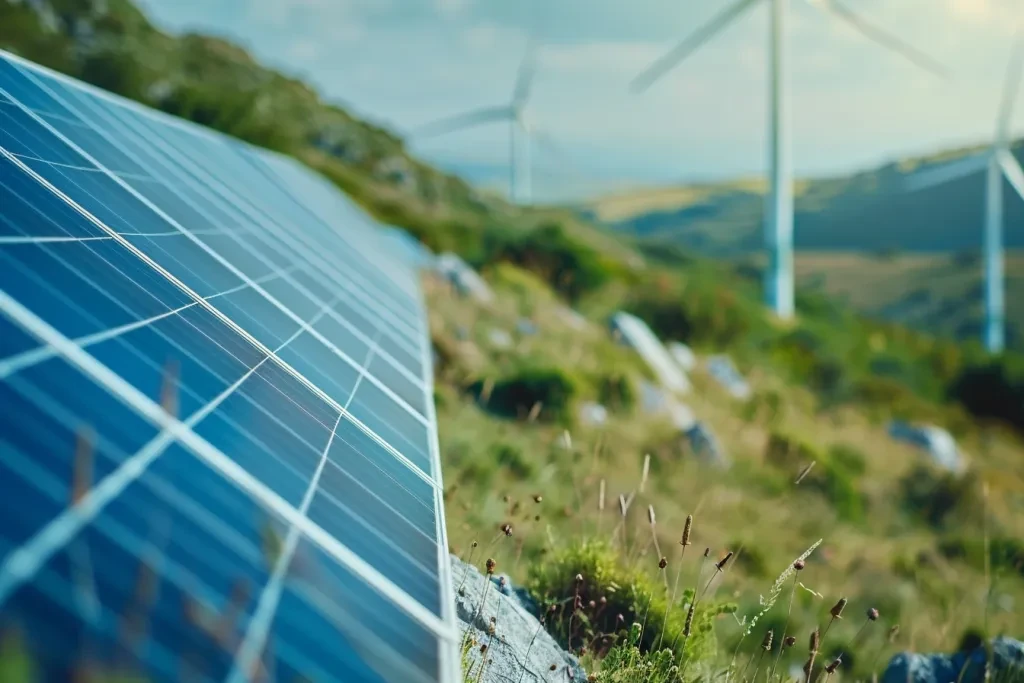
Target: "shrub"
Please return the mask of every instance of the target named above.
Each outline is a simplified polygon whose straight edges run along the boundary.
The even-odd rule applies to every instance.
[[[955,511],[967,515],[982,508],[978,505],[974,505],[974,493],[975,481],[972,475],[960,477],[950,473],[939,471],[935,468],[925,464],[918,464],[899,482],[904,508],[911,515],[935,527],[942,527],[950,515]]]
[[[576,300],[583,294],[600,288],[621,273],[621,267],[602,255],[590,246],[568,234],[559,223],[546,223],[530,231],[509,237],[507,232],[491,234],[486,256],[491,262],[507,261],[535,274],[569,299]]]
[[[596,382],[599,402],[610,410],[627,412],[633,409],[637,399],[637,391],[629,377],[624,374],[613,374],[599,377]]]
[[[541,403],[542,408],[538,419],[568,423],[572,418],[572,407],[575,399],[579,392],[579,383],[576,378],[560,368],[546,367],[527,367],[512,375],[496,381],[487,406],[493,412],[508,417],[520,417],[530,411],[537,402]],[[474,386],[474,391],[478,393],[482,388],[482,382],[477,382]]]
[[[527,480],[533,477],[535,470],[534,464],[528,459],[525,456],[520,448],[514,445],[505,443],[494,445],[493,454],[497,462],[508,469],[514,476],[520,480]]]
[[[631,624],[644,624],[635,645],[642,653],[683,641],[681,635],[692,590],[688,588],[674,606],[668,604],[663,587],[641,571],[622,566],[617,551],[599,541],[586,541],[553,551],[544,562],[531,567],[527,585],[531,593],[546,604],[556,606],[554,611],[548,613],[547,630],[560,642],[575,651],[584,646],[599,654],[609,652],[601,637],[605,635],[625,637]],[[701,601],[695,612],[691,633],[682,650],[683,660],[697,661],[714,656],[717,646],[713,620],[719,615],[736,611],[736,605],[716,603],[706,599]],[[581,575],[584,581],[577,587],[584,609],[573,612],[572,607],[577,590],[576,575]],[[591,600],[595,601],[596,608],[588,608]],[[690,568],[700,566],[696,558]]]
[[[1003,570],[1024,576],[1024,542],[1014,537],[1000,536],[995,536],[990,539],[989,546],[989,555],[991,568],[996,571]],[[946,558],[963,560],[978,569],[984,569],[984,539],[966,536],[943,540],[939,545],[939,550]]]

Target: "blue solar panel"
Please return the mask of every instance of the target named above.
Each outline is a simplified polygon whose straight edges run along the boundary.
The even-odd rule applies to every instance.
[[[448,563],[425,315],[413,263],[394,254],[393,238],[320,177],[291,160],[141,107],[0,52],[0,497],[0,628],[18,629],[44,680],[65,680],[81,666],[139,673],[151,680],[453,681],[459,666]]]

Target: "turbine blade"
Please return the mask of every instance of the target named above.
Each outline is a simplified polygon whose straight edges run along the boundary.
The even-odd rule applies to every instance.
[[[634,92],[642,92],[722,30],[747,9],[760,0],[738,0],[734,4],[730,5],[656,61],[632,81],[631,87]]]
[[[412,137],[419,138],[434,136],[498,121],[506,121],[514,117],[514,112],[507,106],[482,109],[457,115],[427,124],[416,129],[412,133]]]
[[[1003,95],[997,127],[997,145],[1004,146],[1008,141],[1014,106],[1019,96],[1021,80],[1024,75],[1024,34],[1018,31],[1014,44],[1004,86]]]
[[[914,64],[942,78],[947,78],[948,70],[931,57],[892,33],[869,22],[853,11],[836,0],[824,0],[821,5],[849,24],[863,35],[886,48],[901,55]]]
[[[985,169],[990,159],[990,153],[985,152],[960,159],[915,173],[905,179],[905,190],[912,192],[943,184],[967,176]]]
[[[535,50],[535,46],[532,38],[520,66],[518,72],[512,100],[513,107],[524,105],[528,99],[531,92],[536,69]]]
[[[1009,151],[1001,150],[998,154],[998,160],[1004,174],[1009,182],[1020,196],[1024,200],[1024,172],[1017,160]]]

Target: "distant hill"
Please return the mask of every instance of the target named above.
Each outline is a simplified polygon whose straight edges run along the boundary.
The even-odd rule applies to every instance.
[[[846,177],[798,181],[796,188],[795,240],[798,249],[822,251],[869,251],[946,252],[977,248],[981,244],[984,192],[984,172],[912,194],[905,191],[905,182],[914,172],[977,152],[979,148],[953,150],[923,158],[902,161]],[[584,214],[625,233],[652,240],[666,240],[714,254],[756,251],[761,245],[764,182],[746,181],[731,183],[681,187],[608,196],[590,202],[582,208]],[[1005,196],[1007,246],[1024,248],[1024,230],[1014,230],[1012,226],[1024,224],[1024,203],[1008,186]],[[1014,154],[1024,161],[1024,143],[1014,145]]]

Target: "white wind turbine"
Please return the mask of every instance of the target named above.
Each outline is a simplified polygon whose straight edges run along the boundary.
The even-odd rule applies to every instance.
[[[764,234],[770,261],[766,274],[765,289],[767,305],[782,319],[792,318],[794,311],[793,231],[793,177],[790,148],[786,55],[784,36],[789,0],[762,0],[770,4],[769,54],[767,58],[770,102],[768,125],[769,157],[769,191],[766,204]],[[635,91],[644,90],[761,0],[737,0],[659,59],[633,81]],[[927,56],[888,32],[871,24],[835,0],[811,0],[814,4],[833,13],[872,40],[900,54],[929,71],[942,74],[944,70]]]
[[[458,131],[486,124],[509,122],[509,196],[512,203],[529,204],[532,200],[532,190],[530,148],[530,138],[534,130],[526,117],[526,107],[530,97],[535,70],[534,52],[531,46],[520,65],[511,101],[505,105],[483,108],[452,116],[426,125],[413,131],[414,138],[429,137]]]
[[[1005,342],[1003,224],[1003,176],[1024,199],[1024,171],[1010,151],[1010,129],[1015,101],[1018,97],[1024,63],[1024,36],[1018,36],[1013,49],[1002,94],[1002,101],[997,119],[995,137],[991,146],[982,153],[912,175],[907,181],[907,189],[913,191],[942,184],[987,169],[986,180],[984,234],[984,291],[985,303],[984,342],[986,350],[994,354],[1002,352]]]

